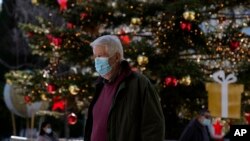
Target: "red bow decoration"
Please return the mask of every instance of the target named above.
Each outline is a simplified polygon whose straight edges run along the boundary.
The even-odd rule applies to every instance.
[[[190,31],[191,29],[191,23],[187,22],[182,22],[180,23],[180,27],[183,31],[184,30]]]
[[[54,104],[53,102],[52,109],[54,111],[59,110],[64,111],[65,109],[65,107],[66,103],[64,99],[60,99],[59,97],[55,97],[53,100]]]
[[[221,135],[222,133],[222,129],[223,127],[218,120],[213,124],[213,126],[215,135]]]
[[[165,85],[168,86],[177,86],[178,81],[175,77],[171,76],[167,77],[165,79]]]
[[[122,36],[124,35],[120,36],[120,38],[125,45],[129,45],[131,41],[130,37],[127,35]]]
[[[67,9],[67,0],[57,0],[57,1],[60,6],[60,11],[68,10]]]
[[[119,37],[122,42],[126,45],[129,45],[131,41],[130,37],[127,35],[126,36],[126,32],[122,29],[120,31],[120,36]]]

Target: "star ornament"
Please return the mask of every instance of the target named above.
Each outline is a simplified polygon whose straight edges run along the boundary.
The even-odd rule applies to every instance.
[[[223,127],[219,121],[216,121],[213,125],[215,135],[221,135],[222,133],[222,131]]]

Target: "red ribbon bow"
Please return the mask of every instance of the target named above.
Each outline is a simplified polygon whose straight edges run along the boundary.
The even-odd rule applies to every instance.
[[[181,22],[180,25],[181,29],[184,30],[190,31],[191,29],[191,23],[187,22]]]
[[[57,1],[60,6],[60,11],[68,10],[67,9],[67,0],[57,0]]]
[[[165,79],[165,85],[168,86],[177,86],[178,81],[177,80],[175,77],[171,76],[167,77]]]

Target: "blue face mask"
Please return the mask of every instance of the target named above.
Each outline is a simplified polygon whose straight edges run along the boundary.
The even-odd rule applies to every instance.
[[[108,57],[98,57],[96,58],[95,59],[95,68],[98,73],[102,76],[103,76],[110,72],[112,68],[109,64],[108,59]]]
[[[211,123],[212,122],[208,119],[204,119],[202,123],[204,126],[209,126]]]

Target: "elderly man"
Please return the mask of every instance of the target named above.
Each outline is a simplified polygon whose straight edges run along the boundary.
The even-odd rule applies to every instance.
[[[97,81],[96,88],[96,93],[89,108],[87,121],[85,131],[85,141],[163,141],[165,133],[164,118],[158,95],[149,80],[141,74],[131,71],[130,67],[127,61],[124,60],[123,52],[123,48],[119,39],[113,35],[106,35],[98,38],[90,44],[93,49],[93,53],[95,60],[95,69],[100,75]]]

